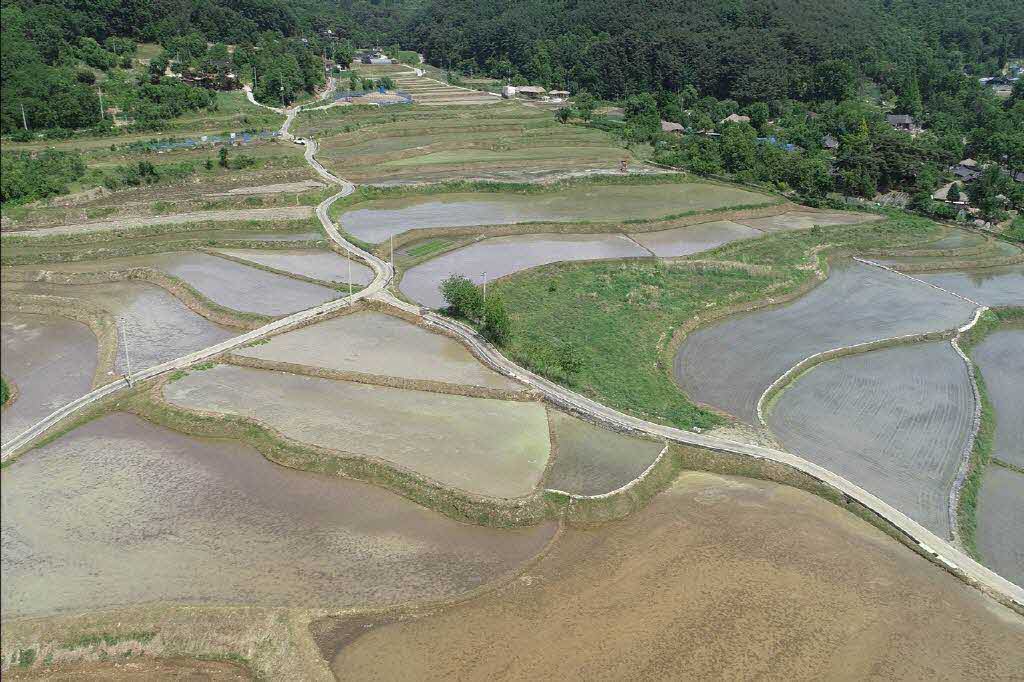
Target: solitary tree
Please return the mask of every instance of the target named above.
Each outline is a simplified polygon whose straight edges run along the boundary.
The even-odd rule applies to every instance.
[[[451,314],[471,319],[478,319],[483,311],[483,299],[480,291],[465,275],[453,274],[442,282],[440,287],[441,293],[447,305],[448,310]]]
[[[569,107],[560,107],[555,113],[555,117],[560,123],[565,124],[570,117],[571,111]]]
[[[585,91],[578,93],[574,101],[575,108],[579,113],[581,118],[585,121],[590,121],[596,106],[596,101],[592,95]]]
[[[490,295],[486,301],[483,319],[483,332],[486,338],[499,345],[503,345],[510,338],[512,328],[511,321],[502,299],[496,295]]]
[[[228,168],[228,151],[227,147],[221,147],[218,153],[219,158],[218,165],[223,168]]]

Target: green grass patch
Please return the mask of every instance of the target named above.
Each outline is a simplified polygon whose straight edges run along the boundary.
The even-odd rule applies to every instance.
[[[722,418],[693,404],[673,382],[670,342],[677,329],[699,315],[704,318],[715,310],[783,296],[811,283],[822,250],[854,251],[885,245],[892,247],[923,242],[940,229],[930,221],[905,215],[869,225],[821,227],[738,242],[671,265],[653,260],[562,263],[536,268],[495,283],[490,290],[503,296],[515,324],[506,350],[517,362],[616,409],[686,430],[694,427],[705,429],[721,423]],[[579,349],[584,363],[574,375],[568,376],[559,367],[559,349],[569,343]],[[686,260],[721,260],[764,267],[686,267]]]
[[[113,634],[108,633],[92,634],[86,634],[70,640],[61,643],[61,648],[68,649],[89,648],[101,645],[112,646],[122,642],[135,641],[144,644],[149,642],[156,636],[156,632],[150,631],[138,631]]]
[[[417,258],[435,253],[443,250],[452,243],[451,240],[441,239],[432,239],[408,249],[405,253],[409,256]]]
[[[0,405],[6,405],[11,396],[12,393],[8,384],[6,380],[0,377]]]

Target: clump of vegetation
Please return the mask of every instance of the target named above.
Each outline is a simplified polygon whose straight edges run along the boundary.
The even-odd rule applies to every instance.
[[[9,386],[6,380],[0,377],[0,405],[6,405],[8,401],[11,397],[11,391]]]
[[[451,315],[463,318],[479,326],[481,333],[489,340],[498,345],[504,345],[511,337],[512,323],[502,298],[493,294],[485,298],[480,289],[464,276],[453,274],[441,283],[441,293],[447,305],[444,311]]]
[[[35,156],[28,153],[7,153],[0,155],[0,203],[25,203],[68,192],[68,185],[80,179],[85,174],[86,166],[79,153],[49,150]]]

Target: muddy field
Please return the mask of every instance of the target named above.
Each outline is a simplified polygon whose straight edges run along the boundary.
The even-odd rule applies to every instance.
[[[401,279],[400,288],[409,298],[429,307],[438,307],[444,304],[439,289],[440,283],[452,274],[462,274],[478,284],[484,282],[484,274],[490,280],[533,267],[559,261],[651,256],[648,252],[624,235],[537,234],[533,235],[517,235],[487,239],[442,255],[410,268]]]
[[[73,663],[28,670],[11,669],[4,674],[5,679],[16,680],[45,680],[49,682],[137,682],[144,680],[187,680],[207,682],[236,681],[255,679],[249,671],[241,665],[225,661],[211,661],[181,658],[156,659],[138,658],[131,660]]]
[[[961,300],[896,274],[854,262],[844,261],[834,264],[828,280],[794,302],[731,317],[691,333],[681,345],[675,359],[675,378],[690,398],[725,411],[751,424],[756,423],[756,403],[762,393],[775,380],[798,362],[815,353],[842,346],[907,334],[952,328],[969,321],[974,307]]]
[[[250,448],[232,441],[193,439],[121,413],[104,416],[17,460],[3,471],[2,501],[3,553],[2,609],[5,619],[158,602],[216,605],[235,604],[316,608],[377,605],[406,600],[449,596],[472,589],[511,570],[540,551],[555,532],[553,523],[522,530],[497,530],[457,523],[374,486],[275,466]]]
[[[959,466],[961,454],[970,442],[975,402],[964,363],[947,342],[932,342],[888,348],[833,360],[814,367],[784,390],[768,410],[767,420],[772,433],[786,449],[857,483],[942,537],[948,536],[948,493]]]
[[[717,221],[653,232],[631,234],[630,237],[655,255],[661,257],[670,257],[687,255],[710,249],[736,240],[761,237],[765,234],[758,230],[731,221]]]
[[[499,225],[535,221],[557,222],[570,221],[608,222],[629,219],[654,219],[683,212],[710,210],[739,205],[764,203],[771,200],[767,196],[730,187],[694,182],[657,185],[639,185],[581,186],[557,192],[535,194],[457,193],[365,202],[340,215],[345,230],[366,242],[382,242],[391,235],[414,229],[479,225]]]
[[[958,272],[924,273],[915,276],[988,306],[1024,305],[1024,264],[1013,265]]]
[[[756,229],[768,232],[775,232],[808,229],[816,225],[825,226],[855,224],[880,220],[881,216],[865,213],[838,211],[818,211],[796,210],[775,216],[742,220],[743,224]]]
[[[45,294],[78,299],[94,304],[107,311],[119,322],[123,335],[119,343],[127,337],[132,371],[138,371],[210,346],[237,335],[238,331],[209,321],[188,308],[176,298],[157,285],[141,281],[126,281],[83,285],[60,285],[41,283],[4,283],[5,290],[30,294]],[[124,349],[120,347],[117,357],[116,368],[120,374],[126,370]]]
[[[996,429],[993,451],[995,457],[1020,467],[1024,466],[1024,410],[1024,328],[1003,328],[993,332],[971,350],[971,356],[980,370],[986,385],[989,398],[996,416]]]
[[[197,211],[170,215],[138,217],[124,217],[116,220],[96,221],[32,229],[31,234],[38,237],[45,236],[83,234],[116,230],[128,230],[158,225],[169,225],[208,222],[269,221],[294,220],[311,217],[314,210],[312,206],[295,206],[278,208],[208,211]],[[15,235],[19,232],[4,232]]]
[[[443,335],[435,334],[398,318],[378,312],[366,310],[339,317],[272,338],[268,343],[237,350],[236,355],[350,372],[477,386],[515,391],[522,390],[522,386],[486,368],[460,343]]]
[[[284,249],[280,250],[244,249],[218,249],[220,253],[261,265],[330,283],[349,282],[349,266],[348,259],[332,251],[324,249]],[[364,285],[373,281],[373,271],[360,261],[353,260],[351,264],[352,284]]]
[[[612,491],[630,482],[642,473],[657,457],[664,447],[663,443],[637,439],[607,430],[560,412],[552,411],[551,418],[558,446],[558,453],[546,484],[548,488],[581,495],[597,495]]]
[[[2,374],[9,382],[13,382],[17,390],[16,400],[0,412],[2,440],[6,442],[57,409],[90,391],[97,362],[97,340],[92,331],[84,324],[59,316],[16,313],[3,313],[0,322],[2,329]]]
[[[541,404],[466,397],[323,379],[227,365],[220,365],[165,385],[164,397],[180,407],[251,417],[295,440],[366,456],[378,457],[424,475],[445,485],[488,496],[507,498],[529,495],[540,482],[550,451],[545,410]]]
[[[768,677],[782,679],[968,679],[1013,677],[1024,665],[1024,621],[852,515],[800,490],[765,482],[688,472],[648,506],[623,521],[592,529],[568,528],[548,554],[508,587],[450,609],[388,625],[359,628],[338,653],[337,638],[323,641],[337,679],[751,679]]]
[[[978,507],[977,545],[985,564],[1004,577],[1019,585],[1024,586],[1024,474],[998,465],[990,465],[985,470]]]

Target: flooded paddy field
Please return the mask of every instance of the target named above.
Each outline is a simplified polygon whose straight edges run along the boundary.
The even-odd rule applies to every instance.
[[[1024,467],[1024,394],[1024,328],[1004,328],[993,331],[970,351],[970,356],[980,371],[986,385],[988,396],[996,416],[996,429],[993,447],[993,456],[1018,467]]]
[[[535,221],[557,222],[570,221],[613,222],[628,219],[654,219],[683,212],[711,210],[738,205],[766,203],[769,197],[744,190],[706,183],[693,182],[650,185],[600,185],[580,186],[556,192],[529,194],[475,192],[368,201],[342,213],[340,220],[346,231],[365,241],[382,242],[390,236],[413,229],[483,225],[499,225]]]
[[[452,274],[462,274],[477,284],[482,284],[485,275],[490,280],[533,267],[560,261],[650,256],[649,252],[624,235],[534,234],[490,238],[439,256],[411,268],[404,274],[400,284],[400,290],[413,300],[430,307],[443,306],[443,299],[439,290],[440,283]]]
[[[267,343],[233,351],[237,355],[342,371],[476,386],[514,391],[523,390],[523,386],[485,367],[460,343],[446,336],[430,332],[404,320],[375,311],[365,310],[335,318],[273,337]]]
[[[546,412],[542,404],[459,396],[340,381],[221,364],[209,370],[193,373],[164,387],[164,398],[179,407],[249,417],[295,440],[360,455],[380,458],[424,475],[444,485],[487,496],[509,498],[530,495],[539,483],[550,453]]]
[[[4,618],[39,616],[157,602],[204,605],[252,605],[311,608],[381,605],[405,600],[453,596],[499,577],[540,552],[555,532],[554,523],[520,530],[500,530],[460,524],[371,485],[275,466],[253,449],[233,441],[192,438],[118,412],[89,423],[15,461],[2,472],[3,581],[0,590]]]
[[[977,511],[977,546],[985,565],[1019,586],[1024,586],[1024,474],[996,464],[991,464],[985,469]]]
[[[179,278],[215,303],[237,311],[276,316],[287,314],[319,305],[341,295],[337,290],[280,275],[209,254],[198,252],[175,252],[169,253],[74,263],[49,264],[45,269],[61,272],[99,272],[137,267],[149,267]]]
[[[13,293],[42,294],[79,299],[98,306],[107,311],[116,319],[123,333],[118,343],[127,337],[132,371],[138,371],[210,346],[237,335],[238,331],[212,322],[192,311],[176,298],[157,285],[142,281],[125,281],[96,284],[66,285],[42,283],[4,283],[4,289]],[[120,348],[117,354],[116,368],[120,374],[126,371],[124,349]],[[93,355],[95,364],[95,338]]]
[[[972,270],[914,274],[918,278],[949,290],[988,306],[1024,305],[1024,264],[1011,265]]]
[[[974,411],[974,397],[966,367],[947,341],[940,341],[892,347],[832,360],[812,368],[783,390],[767,411],[768,427],[787,451],[793,452],[860,485],[942,537],[949,536],[948,493],[960,464],[961,454],[970,443]]]
[[[551,411],[550,416],[558,446],[557,456],[546,483],[548,488],[581,495],[598,495],[615,490],[627,484],[643,473],[665,447],[663,443],[639,439],[610,431],[557,411]]]
[[[804,358],[819,352],[843,346],[908,334],[949,329],[971,319],[975,307],[967,302],[897,274],[853,261],[835,262],[827,280],[795,301],[730,317],[689,334],[676,353],[674,370],[677,382],[690,398],[724,411],[752,424],[756,423],[756,403],[772,382]]]
[[[349,267],[348,259],[328,249],[282,249],[278,250],[248,249],[218,249],[217,252],[264,266],[293,273],[325,282],[338,283],[348,283]],[[373,271],[361,262],[353,260],[351,264],[352,283],[360,285],[368,284],[374,279]]]
[[[498,590],[460,604],[396,622],[365,616],[339,621],[320,642],[338,679],[719,679],[862,679],[878,674],[899,680],[937,675],[957,679],[1014,677],[1024,665],[1024,618],[995,603],[852,514],[800,490],[768,482],[687,472],[643,509],[620,522],[591,528],[568,527],[551,549],[522,578]]]
[[[717,247],[736,240],[761,237],[764,233],[756,229],[730,221],[716,221],[660,231],[630,234],[630,237],[658,257],[670,257],[688,255]]]
[[[796,210],[774,216],[741,220],[737,221],[749,227],[767,232],[775,232],[808,229],[816,225],[827,226],[856,224],[881,220],[882,216],[867,213],[836,211],[818,211]]]
[[[15,400],[0,412],[0,427],[4,443],[16,436],[55,410],[90,391],[97,362],[97,339],[87,325],[60,316],[4,312],[0,318],[0,327],[2,340],[1,369],[4,378],[15,385],[17,392]]]
[[[992,240],[966,254],[941,256],[933,255],[915,255],[912,250],[906,255],[890,256],[879,261],[896,268],[914,272],[923,272],[930,269],[937,272],[949,267],[951,262],[956,262],[958,269],[976,269],[980,271],[988,269],[993,259],[1002,259],[1021,255],[1021,248],[1013,244],[1001,241]]]

